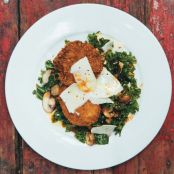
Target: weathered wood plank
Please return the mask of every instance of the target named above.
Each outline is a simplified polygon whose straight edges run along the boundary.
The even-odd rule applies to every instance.
[[[29,1],[21,0],[20,2],[20,6],[21,26],[20,24],[21,31],[21,35],[37,20],[41,17],[52,11],[61,7],[73,4],[82,3],[86,3],[88,2],[95,3],[91,0],[51,0],[38,0],[37,2],[33,0]],[[83,171],[70,169],[62,167],[52,163],[45,159],[40,156],[36,153],[23,142],[23,174],[31,174],[35,173],[40,174],[38,173],[45,174],[43,173],[48,174],[46,173],[53,174],[57,173],[62,174],[92,174],[92,171]],[[104,3],[108,5],[110,4],[108,0],[97,0],[99,1],[94,1],[97,3]]]
[[[4,87],[5,83],[5,76],[7,64],[11,53],[18,39],[18,36],[16,35],[17,31],[17,5],[16,1],[11,2],[8,4],[3,3],[3,1],[0,1],[0,54],[0,173],[2,174],[15,173],[16,171],[15,149],[15,130],[9,115],[6,104],[5,95],[5,91]]]
[[[94,174],[113,174],[113,168],[110,168],[106,169],[98,170],[94,171]]]
[[[153,141],[139,156],[140,164],[140,168],[139,170],[145,173],[155,174],[157,173],[174,174],[174,154],[173,156],[174,148],[174,101],[172,97],[170,108],[168,113],[167,118],[162,128],[157,136]],[[172,76],[172,80],[174,83],[174,75],[173,77],[174,69],[174,45],[173,47],[174,39],[174,1],[164,0],[148,0],[146,6],[146,14],[147,20],[146,18],[147,25],[158,39],[163,47],[167,56],[171,71]]]
[[[142,22],[145,23],[145,12],[144,14],[145,8],[145,0],[112,0],[112,4],[111,4],[112,6],[122,10],[130,14],[138,19]]]
[[[38,0],[37,2],[33,0],[29,1],[21,0],[21,23],[22,21],[21,29],[21,33],[23,33],[35,22],[40,18],[45,15],[52,11],[65,6],[82,3],[96,3],[110,5],[110,0],[73,0]]]
[[[0,44],[4,46],[0,48],[0,99],[1,97],[0,106],[0,116],[1,120],[0,125],[0,173],[4,174],[7,173],[15,173],[16,169],[14,137],[14,129],[7,111],[4,93],[4,80],[7,63],[11,52],[18,38],[12,33],[17,33],[17,6],[16,1],[12,1],[7,5],[3,4],[3,2],[0,2],[0,27]],[[168,116],[164,125],[160,132],[153,142],[141,153],[136,157],[129,161],[114,168],[114,173],[120,174],[133,173],[148,174],[165,173],[172,174],[174,171],[173,163],[174,157],[172,153],[174,150],[174,128],[173,124],[174,120],[174,102],[172,97],[172,101]],[[146,5],[144,1],[132,0],[112,0],[113,7],[114,6],[130,13],[148,25],[148,26],[157,37],[164,48],[169,61],[172,74],[174,70],[174,54],[173,56],[174,49],[173,45],[174,37],[174,1],[162,0],[156,1],[148,0]],[[21,26],[21,33],[25,32],[27,28],[39,18],[50,11],[69,4],[84,2],[94,2],[92,1],[58,1],[55,0],[51,1],[45,1],[43,0],[36,4],[36,1],[29,1],[27,2],[23,0],[21,3],[21,20],[23,24]],[[87,174],[92,172],[84,171],[71,170],[63,167],[59,167],[44,159],[31,150],[25,143],[24,146],[24,166],[23,173],[51,173],[70,174],[81,173]],[[112,173],[112,169],[107,169],[93,172],[96,174]],[[96,2],[105,3],[110,6],[110,1],[101,1]]]
[[[139,161],[137,156],[132,159],[126,162],[115,167],[114,168],[114,174],[140,174],[139,171]]]
[[[168,57],[171,69],[173,71],[173,44],[172,46],[174,36],[173,29],[174,27],[172,22],[174,12],[172,8],[174,3],[172,1],[162,0],[157,3],[153,1],[148,0],[146,5],[145,2],[147,1],[139,0],[113,0],[112,3],[113,6],[121,9],[128,12],[143,22],[148,24],[148,25],[152,30],[161,42],[165,49]],[[171,107],[166,121],[160,133],[149,147],[136,157],[125,163],[118,166],[114,168],[114,173],[120,174],[135,173],[144,173],[142,174],[150,173],[154,174],[162,172],[163,173],[171,173],[174,171],[173,166],[173,162],[174,160],[171,152],[174,150],[173,145],[174,141],[172,131],[174,131],[174,127],[172,127],[173,117],[173,107]],[[83,2],[94,2],[92,1],[54,1],[41,1],[34,4],[34,1],[29,1],[27,2],[23,0],[21,3],[21,30],[23,34],[29,26],[42,16],[53,10],[66,5],[78,3]],[[49,170],[49,173],[74,173],[85,173],[81,171],[71,170],[66,168],[60,167],[47,161],[41,157],[31,150],[28,146],[24,144],[24,173],[42,173]],[[104,170],[94,171],[95,174],[98,173],[104,174],[105,173],[112,173],[112,169]],[[107,3],[107,5],[111,5],[109,1],[99,1],[102,3]],[[163,25],[162,19],[165,21]],[[162,27],[162,34],[161,32],[161,28],[158,27]],[[162,6],[158,9],[159,5]],[[86,173],[92,173],[87,171]],[[170,34],[169,36],[168,31]],[[154,18],[151,17],[154,16]]]

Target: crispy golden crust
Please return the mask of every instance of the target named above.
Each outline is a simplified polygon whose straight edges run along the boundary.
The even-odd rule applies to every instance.
[[[64,103],[61,99],[60,96],[58,99],[63,112],[65,117],[74,125],[83,126],[89,126],[97,121],[99,117],[101,109],[99,105],[92,104],[90,101],[88,101],[83,105],[80,107],[76,109],[76,113],[75,114],[69,113],[67,109],[65,104]]]
[[[102,70],[103,66],[102,57],[97,49],[92,46],[92,45],[88,43],[84,43],[80,41],[75,41],[68,43],[58,54],[54,60],[53,62],[56,68],[57,67],[59,71],[59,77],[62,84],[67,86],[71,85],[74,81],[74,77],[73,76],[70,72],[71,66],[80,59],[86,56],[88,59],[93,71],[95,75],[98,75]]]
[[[98,50],[96,49],[91,45],[87,43],[84,43],[80,41],[74,41],[69,43],[60,51],[56,57],[53,62],[56,68],[57,66],[59,73],[59,78],[62,84],[62,86],[60,90],[61,92],[70,85],[75,82],[73,76],[70,72],[71,66],[80,59],[86,56],[88,59],[93,71],[96,76],[101,72],[103,67],[103,63],[102,61],[103,59]],[[58,97],[58,99],[64,115],[72,124],[80,126],[89,126],[97,121],[99,117],[101,109],[99,105],[93,104],[89,101],[88,100],[85,104],[78,108],[76,110],[77,113],[73,114],[68,112],[68,110],[66,106],[60,97]]]

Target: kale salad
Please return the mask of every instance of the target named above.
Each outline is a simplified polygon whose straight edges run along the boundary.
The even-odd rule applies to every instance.
[[[141,90],[137,83],[135,76],[135,70],[137,62],[136,58],[132,53],[127,51],[121,43],[111,38],[104,35],[100,32],[88,34],[87,39],[84,43],[74,43],[73,41],[65,40],[65,47],[58,55],[63,61],[58,63],[54,60],[46,60],[44,69],[41,72],[38,78],[38,82],[33,92],[36,97],[42,101],[42,105],[45,112],[49,113],[52,123],[60,122],[66,132],[73,132],[76,139],[83,143],[90,145],[98,144],[101,145],[108,144],[111,133],[120,136],[125,124],[132,119],[136,112],[139,111],[139,106],[138,99],[140,98]],[[101,67],[111,74],[114,79],[120,86],[122,90],[111,96],[107,97],[107,102],[96,103],[91,101],[88,105],[84,103],[78,107],[83,107],[81,110],[77,109],[78,112],[71,113],[66,104],[66,101],[61,95],[68,87],[72,85],[68,80],[70,79],[75,80],[68,74],[64,77],[65,72],[61,73],[62,70],[71,73],[67,71],[67,64],[63,65],[66,56],[72,56],[67,58],[70,63],[71,61],[73,66],[74,62],[74,55],[78,53],[77,45],[79,45],[79,50],[84,49],[84,56],[89,57],[89,63],[94,74],[94,78],[99,79],[101,71],[97,72]],[[88,118],[89,113],[96,110],[97,114],[94,113],[95,120],[91,114]],[[94,59],[101,59],[102,65]],[[85,50],[90,51],[91,49],[91,54],[86,54]],[[92,60],[96,61],[96,65],[92,65]],[[81,112],[86,113],[81,117]],[[99,66],[98,70],[95,66]],[[83,119],[87,120],[85,123]],[[79,54],[83,54],[79,51]],[[99,90],[105,90],[103,88]],[[90,107],[92,108],[90,112]]]

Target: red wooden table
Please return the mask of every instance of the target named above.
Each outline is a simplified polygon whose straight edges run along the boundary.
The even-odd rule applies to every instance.
[[[174,71],[174,0],[8,0],[0,0],[0,174],[22,173],[25,174],[174,174],[174,105],[173,96],[172,99],[171,104],[167,118],[162,128],[156,137],[148,147],[134,158],[122,164],[115,167],[103,170],[93,171],[82,171],[70,169],[54,164],[43,158],[35,152],[24,142],[15,129],[13,124],[10,118],[6,104],[4,89],[5,75],[8,62],[13,49],[20,38],[29,27],[37,20],[44,15],[58,8],[72,4],[83,3],[99,3],[104,4],[118,8],[127,12],[139,19],[142,22],[153,32],[160,42],[164,49],[170,65],[172,76]],[[174,75],[172,79],[174,82]]]

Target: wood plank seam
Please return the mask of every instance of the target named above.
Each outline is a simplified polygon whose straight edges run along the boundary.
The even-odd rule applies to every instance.
[[[21,35],[21,26],[20,28],[21,22],[21,17],[20,4],[20,0],[17,0],[17,6],[18,20],[18,39],[20,39]]]
[[[16,129],[15,134],[15,152],[16,166],[16,174],[22,174],[22,139]]]
[[[22,171],[23,167],[23,160],[22,145],[22,139],[18,132],[17,131],[16,129],[15,131],[15,151],[16,167],[16,174],[22,174],[23,172],[22,173],[23,169]],[[16,5],[17,11],[17,26],[18,34],[17,32],[18,37],[18,41],[20,39],[21,35],[21,29],[20,25],[21,23],[20,8],[20,0],[17,0],[17,7]]]
[[[146,26],[147,22],[147,0],[144,0],[144,23]]]
[[[136,0],[111,0],[111,6],[114,6],[124,10],[132,14],[140,19],[146,25],[156,34],[157,34],[157,31],[152,27],[158,27],[157,22],[158,22],[159,18],[153,18],[158,21],[153,21],[152,22],[151,26],[149,23],[149,18],[153,19],[151,16],[151,12],[153,7],[153,0],[140,0],[142,1]],[[128,162],[124,163],[124,165],[120,165],[115,167],[119,170],[113,171],[100,170],[98,171],[91,171],[91,174],[111,174],[115,173],[120,174],[128,174],[126,173],[133,174],[131,173],[138,174],[142,174],[154,172],[153,167],[151,167],[150,162],[148,164],[149,159],[152,155],[149,154],[157,147],[152,144],[147,148],[149,149],[142,152],[136,157]],[[79,174],[84,172],[80,171],[72,170],[65,168],[61,167],[63,168],[58,169],[59,166],[54,165],[50,163],[42,158],[38,157],[38,159],[36,154],[36,159],[29,161],[32,163],[29,163],[25,164],[25,162],[29,160],[31,157],[31,151],[29,155],[26,152],[26,154],[30,157],[25,159],[25,151],[21,151],[22,149],[22,144],[25,147],[21,138],[21,149],[18,149],[21,154],[20,159],[22,163],[19,163],[20,168],[22,173],[27,173],[25,174],[38,172],[42,166],[46,166],[48,163],[47,169],[52,168],[52,172],[51,170],[50,173],[58,171],[60,171],[60,173],[74,173]],[[54,8],[54,6],[51,6],[51,2],[59,7],[58,3],[59,4],[63,6],[72,2],[74,3],[75,1],[50,1],[42,1],[41,5],[37,8],[35,8],[35,15],[38,12],[45,14],[45,13]],[[28,17],[26,21],[27,25],[23,27],[21,23],[25,23],[25,20],[23,20],[22,16],[22,10],[26,13],[26,7],[21,5],[22,3],[26,2],[26,4],[29,2],[23,1],[18,0],[19,3],[21,3],[19,7],[18,5],[20,15],[21,15],[18,22],[18,26],[19,38],[23,32],[28,27],[29,27],[28,23],[34,15]],[[167,155],[167,160],[164,167],[167,166],[168,170],[168,172],[172,171],[172,161],[169,160]],[[139,5],[136,5],[140,3],[141,2],[142,3],[141,8],[142,10],[139,11]],[[174,62],[173,58],[171,61],[171,67],[173,67]],[[27,17],[30,14],[31,10],[32,9],[28,9]],[[135,173],[130,171],[131,168],[134,168]],[[157,166],[158,161],[157,160],[154,164]],[[162,0],[158,3],[159,7],[162,1]],[[36,17],[34,18],[39,18],[41,17],[36,15]],[[88,2],[84,0],[85,1],[77,1],[80,2]],[[157,7],[155,7],[155,11],[157,11]],[[31,2],[30,6],[31,8],[32,0]],[[33,155],[36,152],[32,152]],[[100,2],[105,2],[103,1],[97,1]],[[163,145],[159,147],[162,147],[166,144]],[[164,1],[168,1],[169,2],[168,0],[164,0]],[[34,6],[37,7],[37,4]],[[160,37],[157,38],[160,40]],[[154,16],[156,17],[156,13]],[[25,149],[29,149],[28,147]],[[23,160],[22,158],[24,158],[24,162]],[[40,11],[37,10],[40,9]],[[111,169],[114,170],[114,168]],[[92,1],[87,1],[90,2]],[[48,4],[47,6],[45,5]],[[161,137],[163,136],[162,134]],[[27,166],[29,165],[30,167]]]

